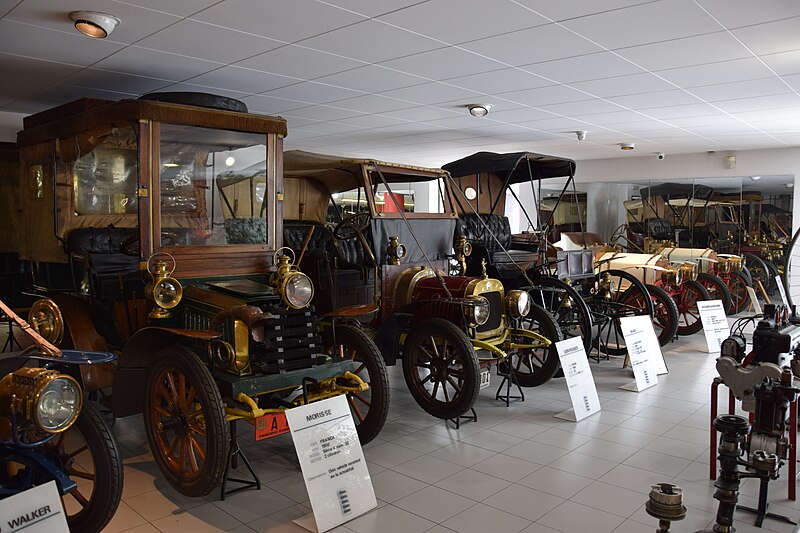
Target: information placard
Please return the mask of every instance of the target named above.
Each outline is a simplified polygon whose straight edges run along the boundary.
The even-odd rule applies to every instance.
[[[721,343],[730,336],[730,330],[725,310],[721,300],[712,300],[708,301],[698,301],[697,304],[700,314],[707,345],[708,352],[719,354]]]
[[[335,397],[287,410],[286,415],[308,493],[318,532],[322,533],[346,522],[376,507],[377,503],[370,477],[350,410],[344,395]]]
[[[627,347],[630,364],[634,373],[635,381],[619,388],[639,392],[653,386],[658,383],[657,374],[667,372],[666,367],[657,337],[653,328],[652,320],[649,315],[638,315],[619,319],[624,339]],[[659,372],[659,367],[663,367],[664,372]]]
[[[69,533],[69,529],[63,509],[61,499],[55,481],[51,481],[7,498],[0,500],[0,532],[5,533],[12,533],[23,530],[27,533]]]
[[[573,408],[557,415],[556,417],[575,421],[579,421],[591,415],[600,411],[601,407],[595,384],[583,342],[582,337],[573,337],[556,343],[556,347],[567,384]]]
[[[754,288],[747,286],[746,289],[748,293],[753,311],[759,315],[764,313],[762,309]]]

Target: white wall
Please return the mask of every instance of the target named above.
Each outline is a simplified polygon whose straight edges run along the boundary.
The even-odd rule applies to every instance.
[[[17,133],[23,129],[23,118],[28,114],[23,114],[0,111],[0,141],[7,142],[16,142]]]

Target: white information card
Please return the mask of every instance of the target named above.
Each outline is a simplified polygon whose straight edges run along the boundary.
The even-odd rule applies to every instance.
[[[584,345],[582,337],[573,337],[556,343],[556,347],[567,384],[573,408],[556,415],[556,417],[577,422],[601,410],[600,402]]]
[[[748,293],[750,300],[751,305],[754,313],[759,315],[764,313],[761,306],[754,288],[747,286],[746,289]]]
[[[376,507],[377,503],[370,477],[350,410],[344,394],[332,398],[287,410],[286,414],[294,444],[298,456],[316,524],[316,530],[320,533],[330,530]],[[301,519],[298,524],[309,529],[308,521]]]
[[[776,275],[775,280],[777,284],[780,296],[784,305],[788,305],[788,300],[784,286],[780,275]]]
[[[5,533],[11,533],[23,530],[27,533],[69,533],[69,529],[59,493],[55,481],[51,481],[10,497],[0,500],[0,532]]]
[[[635,381],[619,388],[639,392],[653,386],[658,383],[657,374],[668,373],[657,337],[653,328],[652,319],[649,315],[638,315],[619,319],[624,339],[627,347],[630,363],[634,373]]]
[[[697,304],[700,314],[707,345],[707,352],[719,354],[721,343],[730,336],[730,330],[729,325],[723,304],[721,300],[711,300],[709,301],[698,301]]]

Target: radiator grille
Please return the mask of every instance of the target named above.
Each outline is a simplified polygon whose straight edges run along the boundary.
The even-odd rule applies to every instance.
[[[318,318],[313,307],[297,310],[283,308],[279,305],[264,305],[261,309],[279,317],[269,322],[269,327],[265,328],[265,340],[261,342],[250,341],[251,364],[255,371],[263,373],[274,374],[300,369],[310,368],[325,362]]]
[[[478,326],[477,331],[480,332],[490,331],[496,329],[501,326],[503,300],[500,292],[495,292],[482,293],[481,296],[485,297],[489,301],[490,313],[489,319],[485,324]]]

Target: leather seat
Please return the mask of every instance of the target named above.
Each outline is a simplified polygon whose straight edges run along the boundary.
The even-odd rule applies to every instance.
[[[668,220],[657,218],[649,219],[645,222],[646,235],[658,240],[670,240],[674,239],[674,229],[672,224]]]
[[[141,297],[144,286],[139,272],[138,257],[127,256],[120,251],[121,244],[127,239],[138,235],[138,228],[94,228],[90,227],[72,230],[67,237],[66,248],[69,255],[76,287],[88,281],[88,289],[95,298],[103,299],[120,297],[125,293],[137,292]]]
[[[284,222],[283,232],[284,236],[284,245],[290,247],[297,255],[302,250],[310,228],[315,227],[306,249],[305,257],[317,260],[330,261],[333,257],[337,262],[337,267],[347,269],[362,269],[366,267],[366,255],[362,246],[357,238],[342,240],[336,240],[331,229],[325,225],[317,222],[307,221],[290,220]],[[369,242],[369,238],[366,234],[367,242]]]

